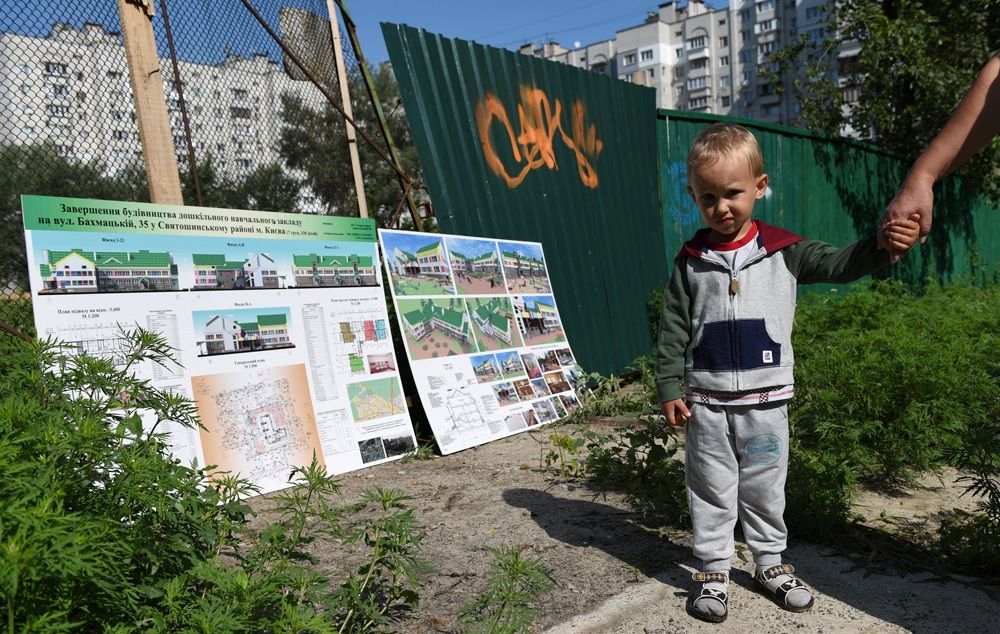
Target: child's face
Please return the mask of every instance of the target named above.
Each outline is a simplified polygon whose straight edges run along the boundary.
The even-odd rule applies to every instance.
[[[700,210],[703,220],[712,231],[711,238],[717,241],[730,241],[740,239],[750,228],[750,220],[755,200],[763,197],[767,186],[768,178],[766,174],[754,176],[747,161],[743,156],[728,156],[711,163],[703,163],[691,171],[687,190]]]

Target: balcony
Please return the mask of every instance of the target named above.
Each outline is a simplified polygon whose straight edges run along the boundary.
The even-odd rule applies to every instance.
[[[710,56],[710,51],[709,47],[705,46],[703,47],[688,49],[687,54],[687,59],[690,61],[707,58]]]

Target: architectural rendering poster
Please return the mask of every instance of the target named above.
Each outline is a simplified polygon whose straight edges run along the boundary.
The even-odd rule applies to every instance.
[[[140,367],[137,374],[157,386],[193,397],[204,429],[167,428],[175,457],[244,475],[266,492],[286,487],[291,467],[309,464],[314,453],[330,473],[340,473],[399,457],[415,448],[415,439],[402,394],[381,281],[374,221],[364,219],[30,196],[22,197],[35,320],[39,337],[54,337],[92,355],[119,360],[122,348],[121,331],[137,326],[160,333],[174,349],[179,365]]]
[[[441,452],[448,454],[563,418],[578,405],[575,388],[580,372],[563,330],[540,244],[447,235],[378,230],[401,331],[419,393]]]

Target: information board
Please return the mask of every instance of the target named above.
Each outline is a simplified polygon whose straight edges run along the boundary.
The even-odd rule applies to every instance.
[[[392,344],[373,220],[366,219],[32,196],[21,197],[35,321],[39,336],[57,338],[88,354],[117,361],[122,358],[122,331],[138,326],[161,334],[174,349],[178,364],[165,367],[150,363],[135,372],[158,387],[193,398],[204,429],[166,428],[175,457],[243,475],[266,492],[286,487],[291,467],[308,465],[314,454],[330,473],[341,473],[393,459],[415,449],[415,437],[405,404]]]
[[[447,454],[559,420],[578,406],[575,387],[581,373],[564,333],[541,244],[450,235],[378,230],[400,328],[417,388],[441,452]]]

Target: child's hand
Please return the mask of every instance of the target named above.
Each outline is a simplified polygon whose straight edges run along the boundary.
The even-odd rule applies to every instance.
[[[670,401],[663,402],[659,405],[669,424],[673,426],[682,426],[690,418],[691,413],[683,399],[677,399]]]
[[[911,214],[909,218],[905,219],[895,219],[885,222],[881,229],[884,233],[885,239],[891,247],[893,251],[901,253],[911,248],[915,243],[919,235],[919,214]]]

